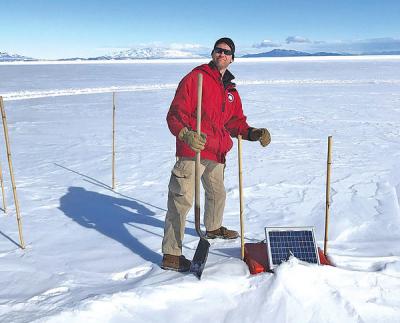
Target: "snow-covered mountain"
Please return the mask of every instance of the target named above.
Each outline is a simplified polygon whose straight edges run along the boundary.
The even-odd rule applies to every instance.
[[[0,62],[4,62],[19,61],[32,61],[36,60],[36,59],[29,57],[23,56],[16,54],[10,54],[6,52],[0,52]]]
[[[89,60],[102,60],[106,59],[110,60],[115,59],[115,60],[138,59],[161,59],[184,58],[200,58],[204,56],[185,50],[158,47],[135,48],[117,52],[112,54],[93,58],[89,58]]]
[[[248,54],[241,56],[245,58],[258,57],[292,57],[313,56],[340,56],[345,55],[347,56],[351,54],[345,54],[333,53],[325,52],[311,53],[298,51],[294,50],[279,49],[275,49],[268,52],[264,52],[255,54]]]

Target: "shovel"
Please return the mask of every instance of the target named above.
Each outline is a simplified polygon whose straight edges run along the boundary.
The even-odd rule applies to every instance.
[[[196,231],[200,238],[199,242],[192,261],[190,271],[199,279],[200,279],[207,260],[210,244],[207,240],[205,234],[201,231],[200,226],[200,152],[196,152],[195,169],[195,227]],[[200,72],[198,75],[198,85],[197,116],[197,133],[200,137],[201,133],[201,114],[202,92],[202,86],[203,76]]]

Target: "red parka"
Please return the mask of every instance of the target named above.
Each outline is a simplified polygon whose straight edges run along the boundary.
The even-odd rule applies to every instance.
[[[238,92],[235,87],[235,84],[231,82],[235,77],[227,70],[225,71],[223,81],[220,73],[212,61],[211,63],[198,66],[182,79],[179,84],[167,115],[167,121],[170,131],[176,138],[176,156],[181,157],[195,157],[195,152],[184,142],[178,138],[179,132],[185,127],[196,131],[197,86],[197,74],[203,73],[202,104],[201,132],[207,134],[207,141],[204,149],[201,153],[201,158],[215,161],[219,163],[225,163],[225,158],[227,153],[232,147],[233,143],[231,137],[236,137],[240,134],[244,139],[248,139],[249,130],[252,129],[246,122],[246,117],[243,113],[241,100]]]

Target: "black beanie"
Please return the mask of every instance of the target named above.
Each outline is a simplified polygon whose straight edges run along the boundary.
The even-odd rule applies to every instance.
[[[231,39],[227,37],[224,37],[217,40],[214,45],[214,48],[217,47],[218,44],[223,43],[227,44],[230,48],[232,52],[232,60],[234,60],[235,45],[232,39]]]

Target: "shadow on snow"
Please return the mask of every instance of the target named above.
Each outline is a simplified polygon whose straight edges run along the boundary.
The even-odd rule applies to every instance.
[[[158,265],[161,261],[161,255],[155,252],[138,240],[132,233],[127,230],[126,226],[130,226],[148,233],[159,237],[161,242],[162,236],[145,228],[151,226],[157,228],[164,228],[164,222],[154,217],[155,213],[143,205],[131,199],[113,197],[95,192],[86,190],[81,187],[69,187],[67,194],[61,197],[59,209],[67,216],[84,227],[96,230],[100,233],[120,243],[127,248],[144,259]],[[186,233],[196,235],[196,232],[192,229],[186,229]]]

